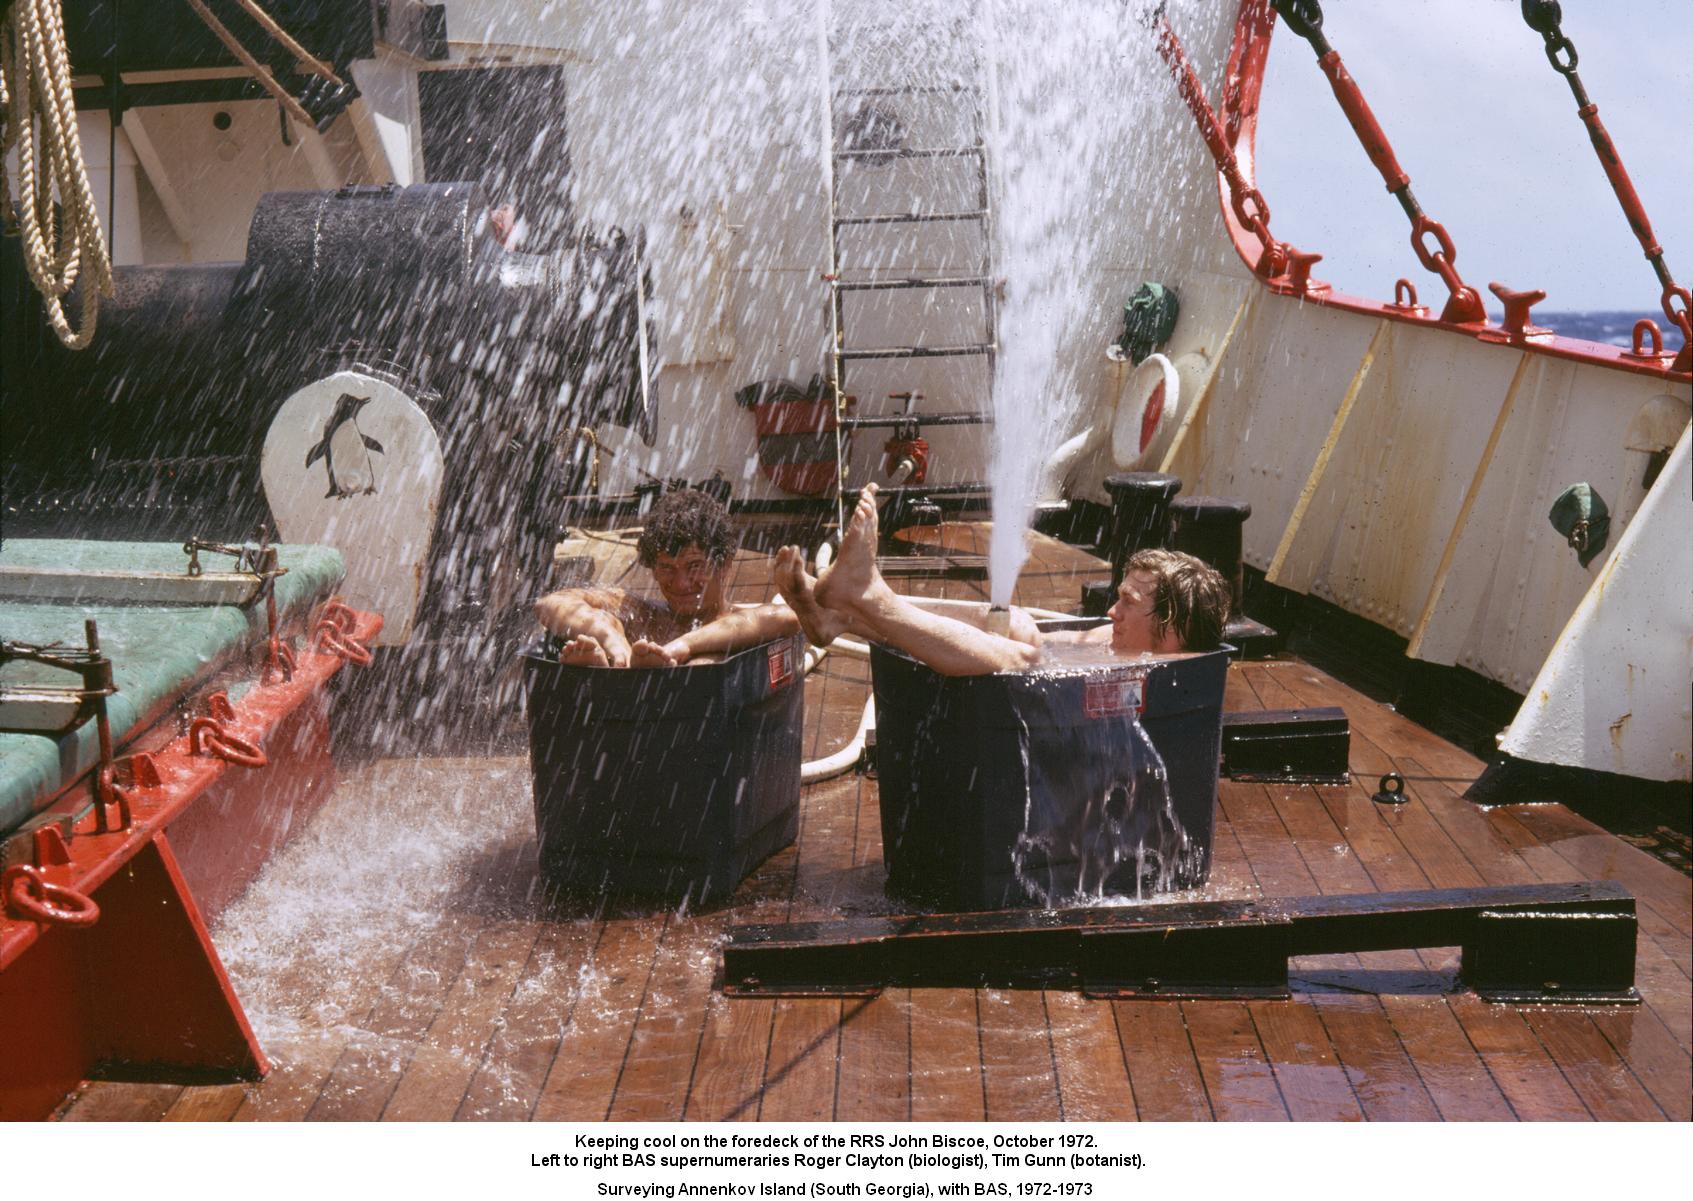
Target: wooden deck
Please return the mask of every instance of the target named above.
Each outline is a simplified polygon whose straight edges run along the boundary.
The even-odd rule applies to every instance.
[[[799,842],[759,868],[727,908],[704,913],[550,919],[535,897],[534,843],[524,759],[393,761],[353,769],[325,810],[219,925],[218,942],[277,1069],[256,1086],[93,1082],[65,1104],[66,1120],[1288,1120],[1689,1120],[1693,1084],[1689,878],[1555,805],[1480,811],[1460,797],[1481,763],[1305,664],[1285,659],[1231,668],[1227,708],[1341,705],[1351,716],[1353,785],[1292,787],[1222,782],[1210,897],[1285,896],[1605,878],[1623,880],[1639,898],[1638,1008],[1493,1007],[1455,988],[1456,951],[1382,953],[1295,961],[1295,998],[1276,1002],[1101,1002],[1063,991],[893,990],[868,1000],[728,1000],[711,989],[720,933],[730,924],[884,911],[876,783],[853,774],[804,791]],[[808,755],[823,756],[851,734],[868,689],[868,664],[833,656],[806,683]],[[1020,584],[1023,603],[1069,608],[1098,561],[1043,541]],[[1411,804],[1387,810],[1369,800],[1375,778],[1391,768],[1407,776]],[[970,581],[901,581],[902,590],[981,598]],[[745,559],[736,582],[744,599],[765,596],[763,562]]]

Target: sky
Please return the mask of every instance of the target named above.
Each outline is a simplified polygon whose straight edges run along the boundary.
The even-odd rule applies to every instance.
[[[1403,0],[1391,3],[1325,2],[1323,31],[1359,85],[1392,144],[1424,211],[1444,225],[1456,244],[1458,272],[1497,310],[1486,284],[1498,280],[1515,290],[1544,289],[1541,311],[1628,310],[1657,315],[1660,286],[1622,214],[1580,121],[1566,81],[1549,67],[1540,37],[1522,21],[1518,0]],[[1263,91],[1258,133],[1258,182],[1271,208],[1275,236],[1326,256],[1314,274],[1347,292],[1385,298],[1397,277],[1408,277],[1437,309],[1444,294],[1437,277],[1419,267],[1409,243],[1409,222],[1358,144],[1308,44],[1277,22]],[[1693,283],[1693,224],[1686,215],[1693,169],[1688,120],[1693,91],[1693,0],[1564,0],[1562,28],[1579,53],[1578,72],[1622,156],[1679,283]]]

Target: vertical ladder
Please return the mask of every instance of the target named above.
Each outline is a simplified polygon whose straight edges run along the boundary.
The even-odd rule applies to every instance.
[[[969,38],[971,77],[968,81],[936,85],[905,79],[868,86],[846,86],[843,70],[852,30],[837,20],[842,0],[827,0],[819,6],[819,43],[823,65],[823,156],[829,222],[825,279],[829,287],[830,381],[836,414],[837,516],[844,520],[849,484],[848,446],[852,432],[865,429],[918,432],[922,427],[992,424],[998,288],[993,261],[993,230],[989,159],[992,142],[992,74],[979,0],[960,0],[961,14],[950,23],[951,36]],[[911,389],[889,393],[889,400],[905,400],[904,411],[848,413],[847,376],[852,362],[943,358],[979,358],[986,372],[979,402],[967,411],[924,411],[914,406]],[[979,339],[948,344],[863,346],[850,343],[846,307],[848,295],[898,294],[919,291],[932,296],[931,307],[979,297],[984,329]],[[943,273],[846,279],[842,273],[872,264],[843,262],[842,231],[894,232],[944,223],[974,226],[980,232],[981,252],[973,274]],[[968,161],[975,167],[973,205],[945,210],[923,206],[914,194],[902,211],[842,213],[842,176],[882,168],[895,160]],[[949,101],[969,107],[953,116],[968,117],[967,142],[961,145],[864,144],[884,113],[896,113],[895,104],[944,105]],[[986,493],[985,481],[925,489],[929,492],[955,494]],[[855,131],[850,122],[865,113],[869,122]]]

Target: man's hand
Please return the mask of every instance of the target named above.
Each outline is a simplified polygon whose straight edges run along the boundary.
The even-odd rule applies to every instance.
[[[631,648],[631,665],[637,667],[656,667],[679,666],[686,664],[691,657],[690,649],[684,639],[679,638],[662,645],[646,639],[637,640]]]

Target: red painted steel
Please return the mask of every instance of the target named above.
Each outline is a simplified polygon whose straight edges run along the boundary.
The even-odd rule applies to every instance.
[[[203,725],[148,754],[119,759],[93,786],[94,807],[76,822],[67,840],[58,825],[43,826],[35,836],[36,863],[10,869],[0,895],[26,897],[0,916],[0,1119],[41,1117],[102,1062],[254,1079],[269,1070],[209,937],[191,882],[208,890],[212,914],[238,894],[264,859],[326,796],[332,780],[324,686],[345,660],[328,649],[301,651],[292,678],[260,683],[233,706],[221,693],[208,698],[209,720],[239,745],[270,753],[271,767],[234,772],[228,759],[195,752],[212,741]],[[381,630],[381,617],[343,609],[329,618],[341,639],[360,648]],[[72,928],[39,911],[45,902],[74,911],[71,896],[87,897],[97,916]],[[185,872],[166,837],[167,828],[190,849],[193,868]],[[115,829],[105,819],[108,805],[127,803],[128,813]]]
[[[1266,0],[1241,0],[1223,86],[1220,126],[1225,136],[1224,147],[1246,189],[1253,189],[1255,141],[1263,79],[1275,17]],[[1688,339],[1672,364],[1662,358],[1635,356],[1628,349],[1553,335],[1520,342],[1520,348],[1530,353],[1591,364],[1662,379],[1693,376],[1693,339]],[[1431,318],[1421,306],[1394,304],[1332,290],[1301,298],[1308,302],[1483,340],[1483,325]],[[1224,224],[1241,259],[1258,275],[1264,254],[1263,240],[1236,214],[1229,173],[1219,167],[1217,182]],[[1663,299],[1667,309],[1675,307],[1674,300],[1680,299],[1678,326],[1687,318],[1685,288]],[[1202,135],[1210,147],[1214,128],[1196,113]],[[1285,281],[1282,286],[1270,285],[1272,291],[1287,295]],[[1432,223],[1429,232],[1440,233]]]

